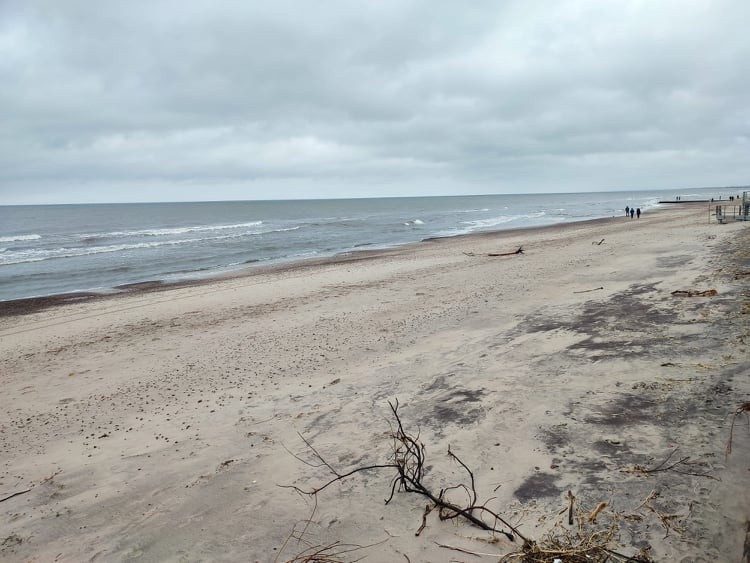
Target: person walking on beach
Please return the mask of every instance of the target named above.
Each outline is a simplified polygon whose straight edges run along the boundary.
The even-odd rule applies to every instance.
[[[630,210],[630,218],[632,219],[634,216],[635,210],[636,209],[632,208]]]
[[[637,208],[636,213],[638,219],[639,219],[641,215],[641,211],[640,208]]]
[[[628,217],[630,212],[630,210],[629,206],[626,206],[625,210],[625,214],[627,218]]]

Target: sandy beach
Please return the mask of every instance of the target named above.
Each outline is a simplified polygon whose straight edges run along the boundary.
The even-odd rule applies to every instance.
[[[463,484],[472,492],[468,470],[448,454],[448,447],[473,474],[478,501],[511,523],[522,536],[540,543],[549,531],[567,529],[568,491],[575,496],[575,512],[583,514],[606,502],[586,531],[611,530],[613,551],[660,561],[742,561],[750,515],[750,434],[745,413],[736,418],[730,455],[725,455],[734,411],[750,398],[750,232],[746,223],[709,224],[706,204],[677,205],[631,220],[624,217],[430,241],[379,252],[360,253],[247,272],[218,280],[89,299],[0,305],[0,559],[14,561],[287,561],[330,545],[341,561],[495,561],[522,548],[523,540],[483,530],[460,518],[442,521],[433,510],[417,536],[428,499],[398,491],[388,505],[394,469],[359,472],[307,498],[286,485],[309,490],[360,466],[390,463],[394,418],[388,404],[397,400],[404,429],[424,444],[426,486],[436,492]],[[464,488],[445,493],[455,503],[472,502]]]

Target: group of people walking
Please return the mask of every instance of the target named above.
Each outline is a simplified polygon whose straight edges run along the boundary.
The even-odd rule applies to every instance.
[[[639,219],[641,215],[641,211],[640,208],[634,208],[627,206],[626,205],[625,212],[625,216],[628,217],[628,215],[631,219],[635,217],[634,216],[638,218]]]

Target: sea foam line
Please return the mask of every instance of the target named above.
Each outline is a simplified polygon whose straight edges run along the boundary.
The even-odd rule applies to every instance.
[[[95,238],[151,236],[164,236],[189,233],[194,232],[205,232],[254,227],[262,225],[264,221],[254,221],[245,223],[222,225],[203,225],[187,227],[181,227],[154,229],[147,229],[128,231],[118,231],[99,233],[86,233],[78,235],[81,238]]]
[[[2,237],[0,237],[0,242],[2,243],[22,241],[37,240],[42,239],[41,235],[37,234],[30,234],[28,235],[13,235]]]
[[[12,252],[0,256],[0,265],[6,265],[28,263],[54,259],[69,258],[106,253],[119,252],[123,251],[189,244],[194,244],[207,241],[214,241],[238,238],[249,236],[263,235],[275,232],[284,232],[298,230],[299,226],[285,228],[271,229],[264,231],[246,231],[241,233],[218,236],[197,238],[125,244],[74,248],[64,247],[53,249],[34,249]]]
[[[468,226],[469,229],[478,229],[491,227],[519,220],[540,218],[546,216],[545,211],[535,212],[526,214],[514,215],[505,215],[492,218],[461,222]]]

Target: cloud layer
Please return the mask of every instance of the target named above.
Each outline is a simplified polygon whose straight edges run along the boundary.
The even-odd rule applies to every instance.
[[[327,2],[161,1],[116,3],[67,0],[27,0],[0,5],[0,203],[280,198],[658,188],[750,184],[749,33],[750,5],[747,1],[603,2],[474,2],[461,4],[420,1]]]

